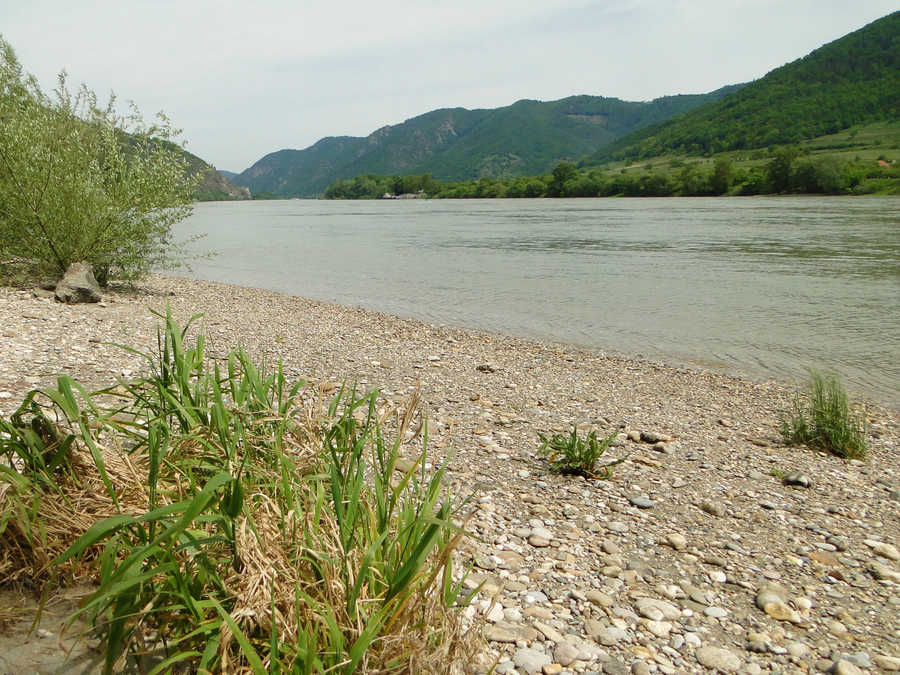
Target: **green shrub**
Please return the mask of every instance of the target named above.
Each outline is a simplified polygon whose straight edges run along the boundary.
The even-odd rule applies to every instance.
[[[798,397],[794,399],[792,412],[781,420],[781,433],[787,445],[804,445],[823,450],[843,458],[863,458],[867,450],[864,419],[854,411],[838,375],[812,372],[805,398]]]
[[[595,431],[590,431],[585,438],[578,437],[577,428],[574,426],[570,435],[554,434],[550,439],[539,433],[541,444],[538,453],[548,459],[551,470],[558,473],[604,479],[610,478],[612,474],[612,467],[623,462],[623,458],[597,468],[596,463],[609,447],[619,432],[615,431],[602,440],[598,439]]]
[[[146,354],[148,376],[91,394],[64,375],[55,389],[31,392],[11,418],[0,421],[0,513],[0,582],[54,583],[54,578],[94,581],[96,586],[77,614],[90,618],[101,635],[108,673],[127,664],[155,672],[440,672],[471,658],[473,635],[463,629],[459,609],[469,601],[451,567],[467,502],[447,495],[442,485],[445,467],[426,470],[426,435],[404,441],[416,410],[416,397],[400,409],[376,408],[377,391],[362,395],[345,387],[328,403],[314,387],[287,384],[281,367],[267,373],[238,348],[219,363],[205,357],[202,336],[188,346],[184,330],[167,314],[156,354]],[[401,448],[412,449],[413,460],[400,458]]]

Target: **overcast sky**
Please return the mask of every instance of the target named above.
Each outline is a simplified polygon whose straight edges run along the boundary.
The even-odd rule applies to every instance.
[[[163,109],[183,131],[188,149],[221,168],[240,172],[267,153],[283,148],[305,148],[325,135],[364,135],[440,107],[492,108],[524,98],[553,100],[574,94],[613,96],[629,100],[647,100],[668,94],[708,92],[726,84],[754,79],[899,8],[900,0],[544,0],[533,4],[522,0],[384,0],[380,2],[297,0],[1,0],[0,33],[14,46],[22,63],[49,91],[59,70],[65,67],[73,83],[83,82],[102,95],[113,91],[123,100],[134,100],[147,117]]]

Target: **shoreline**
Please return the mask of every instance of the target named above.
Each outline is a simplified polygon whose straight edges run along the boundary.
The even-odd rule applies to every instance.
[[[463,552],[476,564],[470,581],[485,583],[472,612],[486,614],[487,656],[500,660],[497,672],[528,672],[515,664],[536,652],[574,672],[673,672],[823,670],[842,659],[866,670],[900,662],[900,632],[890,617],[900,612],[900,562],[891,556],[900,545],[900,411],[876,405],[868,406],[870,454],[866,462],[848,462],[803,448],[784,448],[777,435],[778,415],[790,405],[793,387],[771,379],[756,380],[701,368],[673,366],[587,348],[445,326],[258,289],[154,274],[134,291],[108,294],[100,305],[61,305],[20,290],[0,289],[0,411],[8,416],[29,389],[53,382],[48,373],[67,372],[90,388],[140,373],[141,359],[107,344],[111,341],[144,351],[155,348],[157,319],[147,308],[171,309],[179,321],[204,313],[188,336],[205,333],[208,353],[216,358],[240,343],[252,357],[274,365],[280,358],[289,380],[304,379],[315,384],[355,382],[364,389],[379,387],[383,401],[400,401],[418,387],[428,418],[432,461],[449,460],[447,487],[463,495],[478,486],[476,514]],[[574,424],[583,430],[654,433],[666,440],[653,444],[624,439],[608,456],[628,455],[609,482],[553,475],[536,455],[539,433],[568,433]],[[780,585],[791,617],[784,621],[756,607],[759,588],[774,582]],[[812,479],[810,488],[784,485],[778,475],[801,473]]]

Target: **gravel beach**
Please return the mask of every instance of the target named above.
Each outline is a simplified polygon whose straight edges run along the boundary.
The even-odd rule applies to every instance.
[[[69,373],[90,387],[104,386],[141,372],[141,359],[107,343],[153,351],[159,319],[149,310],[165,311],[167,302],[178,320],[202,313],[195,326],[207,336],[207,351],[218,357],[240,343],[257,360],[282,361],[289,377],[327,386],[353,380],[365,389],[378,387],[386,400],[400,401],[418,387],[427,412],[431,450],[437,461],[449,455],[449,487],[463,495],[476,489],[478,508],[461,555],[475,565],[469,582],[484,585],[469,613],[486,614],[484,651],[472,664],[496,664],[495,673],[814,672],[856,673],[900,670],[900,412],[876,406],[867,407],[870,453],[864,463],[781,445],[776,425],[795,393],[790,385],[606,355],[602,352],[441,326],[261,290],[154,275],[134,290],[106,294],[100,304],[66,306],[24,290],[0,289],[0,411],[8,416],[29,389],[52,383],[54,373]],[[619,429],[620,439],[608,455],[626,458],[608,482],[554,475],[537,455],[538,433],[569,432],[573,425],[605,435]],[[53,672],[60,655],[53,625],[46,624],[47,637],[23,637],[21,626],[0,640],[0,673],[38,670],[38,651],[27,644],[52,645],[40,672]]]

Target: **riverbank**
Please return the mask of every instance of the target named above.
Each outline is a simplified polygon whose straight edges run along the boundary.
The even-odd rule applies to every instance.
[[[470,581],[485,582],[477,609],[487,612],[488,655],[501,660],[497,672],[527,672],[557,663],[572,670],[604,672],[702,671],[708,667],[749,672],[827,669],[846,654],[842,668],[900,667],[896,618],[900,605],[900,460],[900,415],[895,409],[869,408],[871,457],[864,463],[847,462],[804,449],[782,447],[776,425],[794,392],[783,384],[608,356],[596,351],[444,327],[259,290],[156,275],[133,291],[108,295],[100,305],[64,306],[24,291],[0,289],[0,411],[10,414],[27,390],[50,382],[49,374],[63,371],[94,387],[141,372],[141,359],[106,343],[116,342],[141,350],[155,349],[158,320],[147,308],[163,311],[168,302],[179,321],[202,312],[197,324],[213,357],[240,343],[255,359],[281,360],[289,377],[321,384],[355,380],[364,388],[379,387],[385,399],[401,400],[418,386],[428,412],[430,445],[438,460],[450,453],[450,488],[463,493],[478,487],[479,510],[470,527],[479,537],[463,547],[477,565]],[[584,428],[655,434],[664,440],[653,444],[627,440],[609,453],[628,456],[611,481],[592,482],[550,474],[536,455],[538,433],[567,432],[573,422]],[[787,606],[774,618],[756,606],[757,592],[774,582]],[[809,488],[784,485],[779,476],[801,472],[812,481]]]

